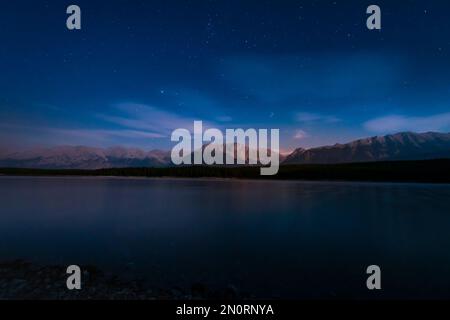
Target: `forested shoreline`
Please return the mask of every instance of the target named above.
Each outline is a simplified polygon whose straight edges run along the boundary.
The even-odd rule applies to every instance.
[[[174,177],[195,178],[199,177],[222,178],[251,179],[280,180],[323,180],[364,181],[409,182],[450,183],[450,159],[442,159],[440,160],[399,161],[337,164],[317,164],[287,165],[281,166],[277,175],[273,176],[261,176],[259,167],[253,166],[237,166],[233,167],[215,166],[185,166],[157,168],[112,168],[92,170],[63,169],[4,168],[0,168],[0,174],[4,175],[37,176],[111,176],[134,177]]]

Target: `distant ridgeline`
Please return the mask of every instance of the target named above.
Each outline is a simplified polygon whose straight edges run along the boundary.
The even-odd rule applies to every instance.
[[[343,144],[308,149],[298,148],[286,157],[280,155],[281,166],[277,175],[265,179],[343,180],[382,181],[439,182],[450,183],[450,133],[418,133],[406,132],[387,136],[366,138]],[[195,177],[247,178],[260,179],[258,165],[221,166],[191,165],[174,166],[171,160],[170,151],[156,150],[148,151],[119,147],[105,149],[80,146],[61,146],[57,147],[37,149],[0,155],[0,169],[0,174],[23,175],[95,175],[100,176]]]
[[[91,170],[37,169],[13,168],[0,168],[0,174],[7,175],[34,176],[44,175],[57,176],[111,176],[134,177],[153,177],[220,178],[254,179],[287,180],[319,180],[342,181],[415,182],[440,183],[450,183],[450,159],[443,159],[439,160],[397,161],[335,164],[318,164],[282,165],[277,175],[273,176],[261,176],[257,166],[235,167],[205,166],[207,165],[154,168],[115,168]]]
[[[450,133],[416,133],[406,132],[392,135],[380,136],[357,140],[349,143],[308,149],[298,148],[286,156],[279,155],[281,164],[328,164],[362,162],[412,160],[426,160],[450,158]],[[162,167],[173,166],[171,158],[171,152],[166,150],[156,150],[146,151],[135,148],[115,147],[106,149],[83,146],[58,146],[49,148],[39,148],[15,152],[8,152],[0,150],[0,167],[48,169],[90,169],[139,167]],[[250,152],[248,146],[239,145],[246,150],[245,159],[249,160]]]

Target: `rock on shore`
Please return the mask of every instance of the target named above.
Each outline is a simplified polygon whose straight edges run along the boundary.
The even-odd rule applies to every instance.
[[[147,288],[137,281],[126,281],[114,275],[107,274],[93,266],[82,266],[83,273],[82,290],[68,290],[66,286],[67,275],[65,266],[42,266],[19,260],[0,263],[0,300],[127,300],[161,300],[166,299],[170,300],[183,299],[231,299],[246,298],[232,285],[220,290],[209,290],[207,286],[201,283],[193,284],[189,290],[178,288],[163,289],[159,288]]]

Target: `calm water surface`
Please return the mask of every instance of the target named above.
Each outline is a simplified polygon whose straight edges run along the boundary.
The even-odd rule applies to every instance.
[[[418,297],[450,297],[450,185],[259,181],[215,180],[51,177],[3,177],[0,182],[0,260],[25,259],[41,263],[76,264],[94,264],[108,271],[119,273],[127,277],[143,278],[149,285],[189,287],[192,283],[201,282],[213,288],[231,285],[260,297],[316,298],[351,297],[411,298]],[[365,268],[373,263],[382,268],[382,292],[367,292]]]

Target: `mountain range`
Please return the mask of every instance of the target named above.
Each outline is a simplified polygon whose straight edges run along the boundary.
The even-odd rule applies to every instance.
[[[383,136],[377,136],[353,141],[349,143],[308,149],[299,148],[295,150],[284,160],[283,164],[329,164],[359,162],[388,161],[403,160],[420,160],[446,158],[450,158],[450,133],[438,133],[434,132],[420,133],[404,132],[395,134]]]
[[[140,149],[134,148],[115,147],[109,148],[97,148],[82,146],[58,146],[50,148],[40,148],[3,155],[0,159],[0,167],[14,167],[31,168],[54,169],[93,169],[123,167],[159,167],[166,166],[171,163],[170,152],[159,150],[154,150],[146,152]]]
[[[322,164],[400,160],[422,160],[427,159],[450,158],[450,133],[438,133],[434,132],[420,133],[405,132],[384,136],[378,136],[357,140],[347,143],[308,149],[298,148],[286,157],[280,157],[281,164]],[[135,148],[114,147],[110,148],[97,148],[82,146],[59,146],[50,148],[39,148],[18,152],[0,153],[0,167],[11,167],[53,169],[91,169],[125,167],[162,167],[172,165],[169,151],[157,150],[145,151]]]

